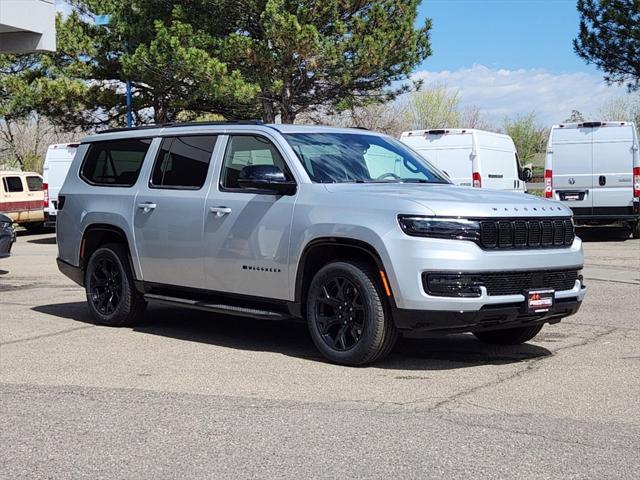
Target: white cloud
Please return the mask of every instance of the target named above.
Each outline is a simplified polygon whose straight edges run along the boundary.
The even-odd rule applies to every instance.
[[[564,121],[574,109],[580,111],[586,116],[593,114],[604,104],[614,98],[628,94],[624,86],[607,86],[600,75],[581,72],[562,74],[554,74],[541,69],[519,70],[491,69],[485,66],[476,64],[471,67],[454,71],[445,71],[433,72],[425,70],[417,72],[412,77],[424,80],[425,84],[445,84],[449,89],[459,90],[463,106],[474,105],[480,107],[486,117],[493,122],[499,122],[506,116],[518,115],[536,111],[540,123],[551,124]]]

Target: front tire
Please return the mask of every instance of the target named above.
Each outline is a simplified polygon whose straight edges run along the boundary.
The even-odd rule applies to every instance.
[[[133,325],[141,319],[147,304],[135,288],[127,251],[121,244],[110,244],[97,249],[90,257],[85,273],[85,286],[88,304],[91,313],[96,322],[102,325],[118,327]]]
[[[521,327],[501,330],[497,330],[481,332],[473,332],[477,339],[485,343],[501,345],[517,345],[525,343],[534,338],[542,329],[542,325],[533,325],[535,326]]]
[[[360,262],[340,261],[328,264],[318,271],[312,280],[307,295],[306,307],[308,327],[314,343],[323,356],[333,363],[351,366],[362,365],[380,360],[390,352],[396,342],[398,334],[374,272],[368,265]]]

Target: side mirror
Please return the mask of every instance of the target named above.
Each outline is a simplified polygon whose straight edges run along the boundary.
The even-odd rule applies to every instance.
[[[533,179],[533,173],[531,168],[525,167],[523,170],[523,180],[526,182],[531,182]]]
[[[287,179],[283,171],[278,167],[274,165],[250,165],[244,167],[241,171],[238,178],[238,184],[243,188],[252,189],[271,192],[280,195],[293,195],[296,191],[296,183]]]

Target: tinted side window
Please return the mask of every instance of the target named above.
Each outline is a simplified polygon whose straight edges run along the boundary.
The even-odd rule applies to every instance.
[[[43,182],[41,177],[37,176],[27,176],[26,178],[27,184],[29,191],[33,192],[34,191],[41,191]]]
[[[8,193],[23,192],[24,190],[21,178],[18,176],[11,176],[9,177],[4,177],[3,180],[5,191]]]
[[[151,144],[151,139],[123,139],[119,140],[105,141],[92,143],[83,164],[81,171],[81,177],[88,182],[96,185],[107,186],[121,186],[130,187],[136,183],[145,156]]]
[[[183,136],[163,139],[154,167],[151,180],[151,185],[157,187],[194,189],[198,189],[203,186],[206,178],[211,157],[217,140],[217,136]]]
[[[246,136],[232,136],[229,141],[225,155],[222,172],[221,184],[224,188],[235,189],[241,188],[238,182],[238,177],[243,167],[250,165],[273,165],[277,166],[284,171],[288,179],[292,178],[286,165],[282,157],[274,145],[267,139],[262,137],[245,135]]]

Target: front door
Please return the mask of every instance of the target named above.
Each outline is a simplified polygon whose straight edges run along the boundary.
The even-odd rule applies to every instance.
[[[202,289],[206,288],[204,277],[204,263],[203,224],[206,189],[209,184],[210,165],[217,139],[216,135],[186,135],[163,138],[152,168],[150,178],[145,181],[138,192],[134,207],[134,224],[136,245],[144,281],[167,285],[175,285]]]
[[[289,241],[293,211],[296,196],[284,196],[244,189],[238,184],[238,177],[243,167],[250,165],[266,164],[279,166],[291,180],[292,175],[276,145],[269,138],[259,135],[231,135],[228,140],[219,178],[212,187],[206,202],[205,233],[206,257],[205,272],[209,290],[278,299],[289,299],[288,279],[289,275]]]

